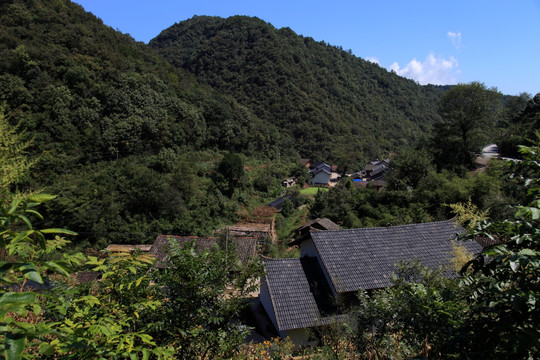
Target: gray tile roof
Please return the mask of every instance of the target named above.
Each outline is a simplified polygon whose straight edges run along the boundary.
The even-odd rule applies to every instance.
[[[316,219],[311,221],[300,226],[300,227],[295,231],[300,232],[304,229],[310,227],[314,227],[318,228],[322,230],[339,230],[340,228],[341,227],[329,219],[325,218],[318,218]]]
[[[367,290],[389,286],[391,282],[391,274],[395,269],[395,264],[404,261],[415,259],[419,260],[423,265],[435,268],[442,266],[449,265],[452,248],[451,241],[457,234],[465,230],[451,221],[436,222],[387,227],[312,232],[311,235],[317,250],[335,288],[338,293],[357,291],[362,288]],[[480,252],[482,248],[477,242],[463,242],[462,244],[473,254]]]
[[[297,245],[306,240],[310,238],[310,231],[333,230],[341,230],[340,226],[336,224],[332,221],[326,218],[318,218],[302,225],[296,229],[296,239],[292,241],[288,244],[290,246]]]
[[[218,237],[207,237],[185,236],[163,235],[158,235],[154,243],[150,249],[149,253],[157,259],[156,266],[160,268],[164,267],[168,259],[168,251],[170,244],[170,240],[182,246],[192,241],[196,244],[199,251],[211,250],[215,246],[217,246],[219,239]],[[239,258],[243,263],[245,263],[256,255],[257,249],[257,238],[253,237],[239,237],[233,236],[231,240],[235,241],[236,251]]]
[[[323,275],[317,264],[313,264],[316,259],[288,259],[267,259],[263,260],[265,266],[266,280],[272,302],[279,331],[317,326],[329,323],[335,318],[329,314],[333,309],[330,299],[324,299],[329,293],[325,288]]]

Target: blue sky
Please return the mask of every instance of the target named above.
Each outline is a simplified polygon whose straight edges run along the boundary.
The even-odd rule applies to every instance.
[[[376,62],[382,67],[421,83],[446,84],[464,83],[479,81],[506,94],[516,95],[524,91],[535,95],[540,89],[540,0],[452,0],[369,0],[326,1],[282,0],[265,1],[259,0],[152,0],[77,0],[85,9],[102,19],[105,24],[130,35],[139,41],[147,42],[169,26],[197,15],[209,15],[227,17],[234,15],[256,16],[278,28],[289,27],[299,34],[351,50],[354,55]]]

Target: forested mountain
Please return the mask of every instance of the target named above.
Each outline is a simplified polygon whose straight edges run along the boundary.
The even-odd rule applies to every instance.
[[[249,137],[268,130],[268,126],[262,126],[248,109],[204,86],[199,86],[193,76],[168,64],[146,45],[103,25],[102,21],[82,9],[79,5],[66,1],[43,0],[27,1],[2,1],[0,6],[0,100],[11,123],[18,123],[35,138],[35,146],[38,151],[46,151],[52,162],[64,161],[63,165],[93,163],[97,161],[136,154],[157,154],[162,148],[185,149],[216,148],[247,153],[249,147],[256,147],[258,143]],[[231,122],[231,128],[223,128],[223,122]],[[259,134],[258,140],[266,136]]]
[[[247,154],[258,153],[277,130],[262,124],[250,110],[207,86],[199,85],[194,77],[184,70],[175,68],[157,55],[150,47],[114,30],[78,5],[66,0],[7,0],[0,3],[0,114],[32,140],[27,155],[38,160],[29,176],[18,188],[38,189],[60,195],[49,207],[47,217],[52,223],[78,231],[83,239],[127,242],[151,241],[157,232],[198,233],[210,229],[234,213],[228,209],[214,183],[204,177],[209,167],[200,169],[197,161],[201,159],[191,152],[210,149],[205,159],[220,159],[220,154],[212,151],[229,151]]]
[[[150,46],[176,66],[194,73],[199,80],[233,97],[240,103],[252,109],[259,118],[282,129],[280,144],[285,151],[290,148],[298,150],[302,156],[353,162],[361,161],[410,142],[426,132],[438,118],[435,105],[441,89],[433,86],[420,86],[413,81],[398,76],[374,64],[359,58],[342,49],[298,35],[288,28],[277,29],[260,19],[243,16],[227,18],[197,16],[169,27],[150,42]]]

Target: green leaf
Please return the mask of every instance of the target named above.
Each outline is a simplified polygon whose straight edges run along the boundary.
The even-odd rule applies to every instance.
[[[52,200],[53,199],[57,197],[56,195],[44,194],[36,194],[38,195],[33,195],[27,198],[31,201],[34,202],[41,203]]]
[[[152,337],[150,335],[146,334],[138,334],[139,338],[145,343],[152,345],[157,345],[152,341]]]
[[[16,334],[8,333],[5,339],[5,351],[7,360],[17,360],[22,358],[22,353],[24,349],[25,345],[25,337],[21,335]]]
[[[10,210],[8,211],[8,215],[13,215],[15,211],[20,204],[22,200],[20,198],[16,198],[12,201]]]
[[[35,315],[39,315],[41,313],[42,309],[40,305],[36,303],[36,304],[33,305],[33,311]]]
[[[38,212],[34,210],[28,209],[27,208],[26,213],[30,213],[35,215],[36,216],[40,219],[43,220],[43,216]]]
[[[523,249],[519,251],[518,255],[533,256],[539,255],[537,254],[539,253],[531,249]]]
[[[24,277],[40,284],[43,284],[44,282],[40,274],[35,267],[36,266],[32,263],[23,263],[20,267],[19,265],[19,269],[24,275]]]
[[[15,243],[29,236],[35,232],[34,230],[29,230],[25,231],[17,233],[17,236],[11,240],[11,243]]]
[[[42,232],[37,232],[38,240],[39,244],[42,249],[46,249],[47,245],[45,237]]]
[[[54,271],[65,276],[69,276],[70,274],[70,269],[58,262],[50,261],[49,261],[44,264]]]
[[[18,215],[17,217],[25,222],[28,228],[31,229],[33,228],[31,223],[29,219],[26,216],[22,215]]]
[[[47,234],[52,234],[50,233],[58,234],[56,233],[71,235],[79,235],[75,232],[70,230],[58,228],[50,228],[48,229],[44,229],[40,230],[42,233]]]
[[[0,305],[5,304],[30,304],[36,302],[36,294],[31,292],[5,292],[0,297]]]
[[[536,220],[540,218],[540,209],[539,209],[535,207],[520,207],[518,212],[516,213],[516,217],[530,216],[533,220]]]
[[[148,360],[150,357],[150,351],[147,349],[142,349],[142,351],[143,355],[142,360]]]
[[[39,353],[46,356],[49,356],[53,354],[55,350],[55,346],[49,344],[43,343],[45,344],[41,344],[39,349]]]

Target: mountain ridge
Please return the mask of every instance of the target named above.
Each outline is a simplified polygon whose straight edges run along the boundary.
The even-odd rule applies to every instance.
[[[338,134],[339,144],[359,143],[362,147],[357,147],[358,155],[349,160],[358,161],[387,152],[398,146],[409,144],[431,129],[431,125],[440,118],[436,112],[436,102],[444,87],[421,86],[334,46],[298,35],[288,28],[277,29],[259,18],[236,16],[225,18],[206,16],[196,16],[164,30],[148,44],[172,64],[193,73],[199,81],[233,97],[242,104],[251,108],[258,117],[292,134],[296,143],[296,147],[302,156],[329,157],[335,159],[352,150],[344,148],[334,151],[336,144],[324,140],[324,133]],[[312,148],[316,144],[322,144],[322,150]]]

